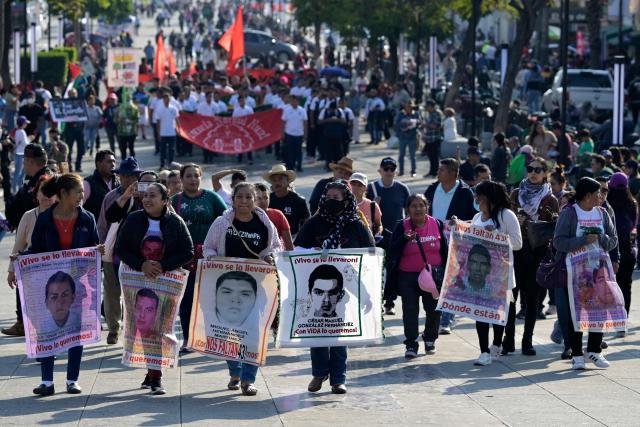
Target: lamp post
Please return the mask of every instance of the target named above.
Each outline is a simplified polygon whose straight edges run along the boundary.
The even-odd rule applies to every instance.
[[[618,47],[619,55],[625,55],[625,53],[623,45],[623,21],[624,23],[623,14],[623,4],[624,0],[618,0],[618,15],[619,19],[618,26]]]
[[[623,129],[624,127],[624,90],[625,68],[625,55],[619,55],[614,58],[614,95],[613,116],[612,120],[613,132],[612,145],[623,145],[624,141]]]
[[[437,47],[437,37],[434,35],[432,35],[429,40],[429,86],[432,99],[435,98],[437,81],[437,67],[436,63]]]
[[[477,112],[476,105],[476,80],[477,72],[476,49],[476,27],[479,17],[479,5],[478,0],[472,0],[472,31],[473,29],[472,38],[472,48],[471,52],[472,70],[471,99],[472,108],[471,123],[471,135],[476,136],[477,123],[476,112]]]

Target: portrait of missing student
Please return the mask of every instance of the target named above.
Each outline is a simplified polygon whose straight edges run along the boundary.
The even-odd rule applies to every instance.
[[[81,317],[79,312],[72,310],[72,306],[77,301],[76,284],[73,278],[67,273],[60,271],[56,271],[48,280],[45,286],[44,293],[45,305],[49,315],[44,317],[41,327],[42,332],[50,332],[57,329],[68,328],[72,330],[79,330],[81,326]]]

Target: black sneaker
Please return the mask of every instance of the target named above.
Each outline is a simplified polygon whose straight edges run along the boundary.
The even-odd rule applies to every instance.
[[[150,389],[151,387],[151,379],[149,375],[147,374],[146,373],[144,380],[141,384],[141,389]]]
[[[417,357],[418,353],[418,347],[416,346],[407,346],[406,349],[405,354],[405,358],[408,359],[413,359]]]
[[[425,353],[428,355],[432,355],[436,353],[436,351],[435,342],[429,342],[425,341]]]
[[[162,386],[162,382],[160,378],[153,378],[155,379],[151,379],[151,386],[150,384],[151,390],[151,394],[154,395],[162,395],[166,394],[166,389]]]
[[[506,338],[503,340],[501,354],[504,355],[515,352],[515,344],[514,339],[510,338]]]

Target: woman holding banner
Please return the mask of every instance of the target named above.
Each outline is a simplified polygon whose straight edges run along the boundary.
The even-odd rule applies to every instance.
[[[253,185],[242,181],[234,187],[232,195],[232,208],[227,210],[213,222],[204,240],[203,253],[205,257],[210,258],[217,256],[224,257],[233,257],[251,259],[262,259],[268,262],[272,262],[272,254],[283,250],[277,230],[265,212],[256,206],[256,191]],[[250,396],[256,395],[258,390],[254,384],[258,368],[257,366],[237,361],[226,360],[231,378],[227,386],[229,390],[236,390],[241,389],[243,395]]]
[[[595,244],[608,253],[618,245],[618,239],[612,219],[604,208],[599,207],[600,184],[592,178],[584,177],[579,180],[575,189],[575,194],[570,203],[561,213],[556,226],[553,240],[553,244],[557,251],[555,257],[556,261],[564,260],[568,253]],[[568,327],[568,334],[572,352],[572,369],[581,370],[585,369],[585,358],[582,345],[582,332],[576,332],[572,320],[568,289],[558,289],[566,299],[567,303],[558,305],[558,316],[567,319]],[[586,357],[599,368],[607,368],[610,364],[601,353],[601,348],[603,333],[599,332],[589,332]],[[570,282],[567,286],[573,286]]]
[[[31,246],[27,252],[32,254],[97,246],[99,241],[95,219],[92,214],[82,208],[83,194],[83,186],[81,177],[74,174],[65,174],[52,177],[42,185],[41,190],[43,195],[50,198],[57,196],[58,202],[40,214],[37,219],[32,233]],[[80,394],[82,390],[78,383],[83,346],[75,346],[68,349],[68,359],[66,389],[69,394]],[[48,396],[55,393],[53,378],[55,356],[40,358],[42,380],[40,385],[32,390],[35,395]]]
[[[134,270],[144,272],[147,277],[154,279],[166,272],[178,269],[192,258],[194,253],[191,237],[184,221],[169,206],[170,201],[166,187],[159,183],[154,182],[149,184],[142,200],[143,209],[129,214],[119,230],[115,251],[120,257],[122,262]],[[140,388],[151,389],[151,394],[158,395],[166,393],[161,381],[162,371],[149,368]],[[130,317],[135,308],[124,306]],[[185,335],[189,332],[184,330]]]
[[[547,163],[542,157],[536,157],[526,167],[527,176],[511,194],[511,202],[521,227],[521,236],[528,236],[527,229],[531,221],[553,221],[557,216],[559,209],[558,200],[554,197],[552,189],[547,180]],[[521,348],[522,354],[529,356],[537,355],[532,343],[533,334],[538,313],[539,297],[540,290],[535,279],[537,269],[546,253],[546,245],[542,245],[536,248],[532,248],[528,239],[523,239],[522,249],[514,252],[514,267],[517,286],[513,291],[514,301],[520,293],[521,306],[525,312],[525,322]],[[515,351],[515,302],[511,302],[510,306],[508,320],[505,331],[501,354],[505,355]]]
[[[485,181],[475,186],[475,196],[480,212],[476,214],[472,220],[471,224],[489,230],[496,230],[509,236],[512,251],[519,251],[522,247],[522,236],[518,219],[515,214],[510,208],[511,204],[506,188],[502,183]],[[481,354],[474,364],[480,366],[488,365],[494,360],[498,358],[501,350],[504,327],[496,324],[492,325],[494,334],[493,343],[489,348],[489,323],[476,321],[476,326]],[[515,285],[514,271],[512,267],[509,272],[512,277],[510,290]],[[508,258],[501,262],[509,262]]]
[[[197,260],[202,258],[202,247],[204,240],[211,225],[226,209],[226,205],[221,197],[213,191],[201,188],[202,170],[199,165],[192,163],[187,163],[180,168],[180,176],[184,190],[171,198],[171,203],[175,211],[186,223],[193,242],[195,255],[194,259],[184,266],[189,272],[188,282],[180,306],[179,314],[183,331],[185,331],[183,344],[180,351],[184,353],[191,351],[186,348],[187,334],[189,330],[193,300],[193,294],[196,274]]]
[[[441,287],[448,253],[447,241],[444,234],[442,222],[428,215],[428,202],[425,196],[421,194],[413,194],[408,198],[406,206],[408,217],[398,223],[393,232],[388,253],[389,261],[388,277],[397,277],[398,292],[401,297],[403,310],[403,320],[405,339],[405,358],[410,359],[417,357],[419,350],[418,338],[419,334],[418,326],[420,303],[420,299],[426,313],[425,327],[422,336],[425,346],[425,354],[434,354],[436,350],[435,345],[438,335],[440,320],[440,312],[436,311],[437,301],[432,294],[422,291],[418,282],[419,276],[428,264],[437,287]]]
[[[320,200],[318,210],[302,227],[295,240],[294,245],[298,247],[307,248],[335,249],[340,248],[359,248],[374,247],[375,243],[370,229],[361,219],[354,196],[348,183],[343,180],[337,180],[327,184]],[[323,382],[330,378],[333,394],[343,394],[347,392],[346,385],[347,349],[344,345],[333,347],[311,347],[312,372],[313,378],[308,387],[309,392],[316,392],[320,390]]]

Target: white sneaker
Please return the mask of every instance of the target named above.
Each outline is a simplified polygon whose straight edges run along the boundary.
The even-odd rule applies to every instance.
[[[585,354],[587,360],[588,360],[596,365],[596,367],[604,369],[608,368],[611,365],[601,353],[597,353],[587,352]]]
[[[490,350],[490,352],[491,360],[494,361],[498,359],[501,353],[502,348],[501,346],[491,345]]]
[[[575,370],[584,370],[586,369],[585,360],[584,356],[574,356],[572,359],[572,369]]]
[[[474,365],[479,366],[483,366],[490,365],[492,361],[492,358],[490,353],[484,353],[484,351],[474,363]]]
[[[440,326],[439,329],[439,335],[447,335],[451,334],[451,327],[449,326]]]

